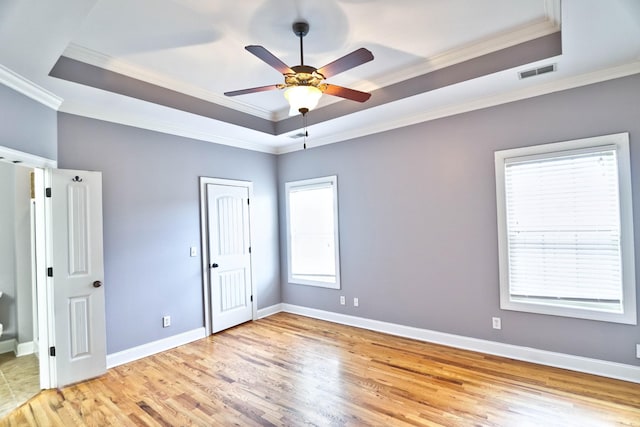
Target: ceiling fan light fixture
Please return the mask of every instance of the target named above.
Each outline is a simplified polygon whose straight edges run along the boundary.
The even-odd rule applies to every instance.
[[[322,91],[315,86],[301,85],[299,86],[292,86],[284,90],[284,95],[290,106],[289,115],[292,116],[299,114],[300,109],[306,109],[308,112],[316,107],[322,95]]]

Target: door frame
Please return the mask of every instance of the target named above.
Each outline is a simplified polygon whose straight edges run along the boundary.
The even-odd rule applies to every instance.
[[[28,167],[33,169],[34,173],[35,209],[35,216],[34,220],[36,232],[35,248],[32,248],[35,258],[32,262],[36,274],[31,280],[35,280],[37,291],[38,343],[37,348],[39,363],[40,388],[45,389],[56,387],[55,374],[55,358],[49,356],[49,349],[54,328],[53,321],[52,297],[46,271],[50,251],[48,247],[50,241],[48,235],[50,228],[47,217],[47,209],[45,205],[45,185],[48,173],[46,169],[57,168],[57,161],[23,152],[6,147],[0,145],[0,154],[6,161]]]
[[[210,261],[210,255],[208,241],[209,232],[208,213],[207,184],[247,188],[250,200],[253,199],[253,182],[248,181],[206,177],[201,176],[199,179],[200,193],[200,211],[201,233],[201,260],[202,264],[204,323],[206,336],[211,335],[212,327],[212,310],[210,296],[211,294],[209,269]],[[257,302],[255,273],[253,266],[253,255],[251,252],[250,257],[251,292],[253,296],[252,307],[252,320],[257,320]],[[254,224],[251,203],[248,207],[249,215],[249,243],[252,247],[251,238],[252,224]]]

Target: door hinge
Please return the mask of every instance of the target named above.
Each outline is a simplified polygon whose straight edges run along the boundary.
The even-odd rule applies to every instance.
[[[252,251],[250,246],[248,249],[249,254],[251,254],[251,250]]]
[[[251,295],[250,300],[252,303],[253,301],[253,295]]]
[[[51,189],[50,187],[45,189],[45,195],[47,198],[51,198],[52,197],[51,194]]]
[[[247,202],[247,204],[250,205],[250,200],[248,197]]]
[[[55,346],[53,346],[49,348],[49,355],[53,357],[57,356],[56,355]]]
[[[53,277],[53,269],[52,267],[48,267],[47,270],[47,276],[49,277]]]

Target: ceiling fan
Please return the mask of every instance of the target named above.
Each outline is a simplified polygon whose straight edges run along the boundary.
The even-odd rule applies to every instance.
[[[290,67],[262,46],[256,45],[249,45],[244,48],[284,75],[284,83],[238,90],[223,93],[227,96],[234,96],[277,89],[286,89],[284,94],[290,105],[290,116],[299,113],[304,115],[316,106],[323,93],[359,102],[366,102],[372,94],[340,86],[324,83],[325,79],[363,64],[374,59],[373,53],[364,48],[360,48],[322,67],[317,68],[304,64],[303,51],[303,37],[309,33],[309,24],[303,21],[292,24],[293,33],[300,38],[300,65]]]

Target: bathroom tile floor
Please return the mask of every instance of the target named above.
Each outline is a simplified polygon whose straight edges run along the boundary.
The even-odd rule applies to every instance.
[[[0,419],[22,404],[26,402],[40,391],[38,359],[34,354],[18,357],[11,353],[0,354]]]

